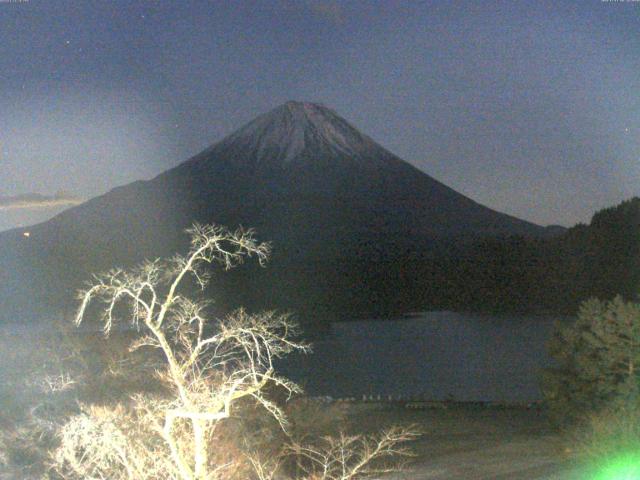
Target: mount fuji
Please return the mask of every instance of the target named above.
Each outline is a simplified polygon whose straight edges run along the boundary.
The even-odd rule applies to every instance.
[[[10,318],[48,315],[53,310],[71,305],[74,290],[94,272],[186,250],[184,230],[194,222],[254,227],[259,239],[273,242],[274,256],[267,270],[244,266],[230,274],[217,276],[213,285],[224,306],[244,305],[269,306],[311,312],[352,311],[364,314],[420,307],[424,291],[414,289],[417,279],[430,269],[423,266],[436,258],[449,245],[488,236],[547,236],[547,229],[485,207],[432,178],[377,144],[330,109],[316,103],[288,102],[254,120],[192,158],[150,180],[133,182],[69,209],[50,220],[27,229],[17,229],[0,234],[0,317]]]

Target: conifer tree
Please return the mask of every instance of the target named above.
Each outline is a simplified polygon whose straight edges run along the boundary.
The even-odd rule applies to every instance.
[[[582,418],[588,413],[597,411],[612,402],[639,402],[638,382],[640,371],[640,304],[627,302],[619,296],[608,302],[591,299],[581,305],[576,322],[569,326],[557,325],[549,345],[549,350],[555,361],[555,366],[544,373],[543,390],[553,418],[560,425],[566,425]]]

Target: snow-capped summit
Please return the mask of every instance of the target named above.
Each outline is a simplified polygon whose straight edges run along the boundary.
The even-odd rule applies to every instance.
[[[208,149],[199,156],[231,156],[241,163],[249,163],[257,167],[285,167],[310,162],[320,159],[325,162],[331,157],[347,157],[352,161],[370,161],[377,162],[392,155],[367,136],[360,132],[334,111],[320,104],[307,102],[289,101],[258,117]]]
[[[317,153],[319,149],[327,153],[347,155],[356,157],[375,147],[375,142],[360,133],[334,111],[319,104],[304,102],[290,101],[260,116],[221,142],[220,148],[239,144],[252,149],[256,154],[256,161],[261,162],[268,158],[286,165],[312,153]]]

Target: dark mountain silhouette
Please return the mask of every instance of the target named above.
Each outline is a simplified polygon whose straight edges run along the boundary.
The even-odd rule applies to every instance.
[[[311,103],[289,102],[261,116],[198,155],[151,180],[134,182],[67,210],[51,220],[28,229],[29,237],[23,236],[24,229],[0,233],[0,303],[3,317],[25,317],[29,311],[44,315],[71,302],[74,289],[92,273],[186,250],[187,242],[183,230],[195,221],[256,228],[259,239],[273,241],[274,254],[271,264],[265,271],[249,266],[216,278],[212,288],[218,289],[225,306],[245,304],[252,306],[271,306],[308,312],[347,311],[362,313],[394,311],[420,306],[423,300],[411,287],[418,270],[411,266],[433,258],[451,242],[468,242],[482,237],[520,235],[538,237],[550,234],[547,229],[490,209],[462,195],[405,162],[365,136],[330,109]]]
[[[442,256],[438,260],[438,270],[446,273],[447,292],[440,292],[439,299],[445,303],[447,294],[453,294],[448,303],[456,308],[497,312],[513,311],[528,312],[546,312],[575,314],[581,302],[593,297],[609,301],[619,294],[629,301],[637,301],[640,293],[640,198],[634,197],[617,205],[597,211],[588,225],[580,224],[565,230],[559,235],[545,238],[537,237],[484,238],[458,249],[455,255]]]

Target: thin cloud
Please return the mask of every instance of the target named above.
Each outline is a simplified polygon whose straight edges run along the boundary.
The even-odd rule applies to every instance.
[[[82,203],[83,199],[63,192],[52,195],[45,195],[34,193],[29,193],[12,196],[4,196],[0,195],[0,210],[17,209],[25,209],[44,208],[56,206],[75,205]]]

